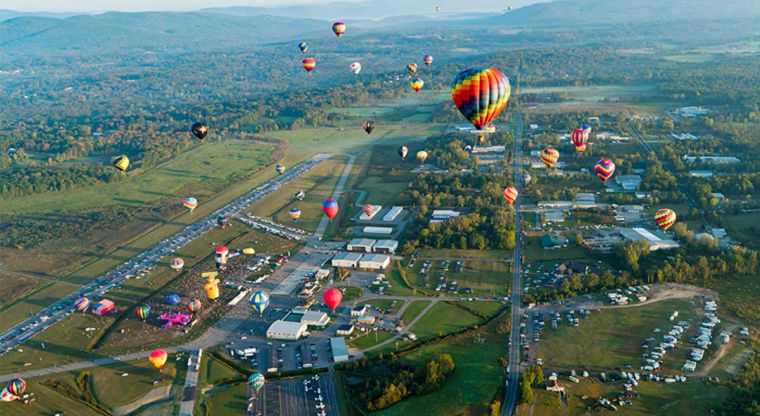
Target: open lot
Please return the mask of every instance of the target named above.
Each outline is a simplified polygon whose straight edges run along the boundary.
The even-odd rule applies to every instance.
[[[410,330],[417,335],[420,340],[437,336],[456,331],[482,321],[479,317],[463,309],[445,302],[437,302]]]

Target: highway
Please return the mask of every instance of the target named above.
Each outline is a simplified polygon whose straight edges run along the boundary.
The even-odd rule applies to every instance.
[[[510,416],[514,413],[518,397],[518,387],[521,356],[520,333],[521,299],[522,286],[521,281],[521,248],[522,240],[521,217],[522,185],[521,170],[523,123],[522,115],[518,114],[516,118],[514,151],[513,155],[514,177],[514,185],[518,192],[518,198],[514,201],[515,217],[515,246],[513,254],[513,267],[511,293],[511,324],[510,337],[509,360],[507,372],[507,385],[501,409],[501,416]]]
[[[4,354],[70,314],[75,298],[86,297],[96,300],[125,280],[154,265],[163,258],[175,252],[215,227],[219,217],[228,217],[241,211],[253,203],[265,197],[333,155],[329,154],[319,154],[290,168],[281,175],[237,198],[218,210],[194,223],[172,236],[159,242],[156,246],[139,254],[89,283],[4,332],[0,336],[0,355]]]

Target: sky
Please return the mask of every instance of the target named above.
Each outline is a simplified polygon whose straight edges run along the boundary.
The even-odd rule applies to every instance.
[[[125,11],[129,12],[144,11],[181,11],[196,10],[208,7],[246,6],[279,6],[297,4],[316,4],[333,2],[338,0],[3,0],[0,3],[0,8],[20,11],[37,12],[83,12],[94,13],[108,11]],[[513,7],[517,7],[540,1],[541,0],[503,0],[504,5],[509,4]],[[494,0],[470,0],[462,3],[472,6],[471,11],[478,11],[478,3],[494,4]],[[361,0],[339,0],[340,1],[351,2]],[[452,0],[442,0],[442,2],[449,2]]]

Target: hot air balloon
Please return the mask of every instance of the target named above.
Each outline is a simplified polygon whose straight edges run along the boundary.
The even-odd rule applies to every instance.
[[[260,317],[269,304],[269,296],[266,292],[260,291],[255,291],[251,297],[249,302],[251,307],[254,311],[258,312]]]
[[[453,102],[466,119],[470,121],[477,130],[481,130],[497,117],[506,106],[510,96],[510,85],[506,76],[496,68],[477,67],[460,72],[453,80],[451,91]]]
[[[197,207],[198,203],[197,199],[192,197],[187,197],[182,200],[183,207],[184,206],[190,210],[191,212]]]
[[[8,391],[7,387],[0,392],[0,401],[5,402],[11,402],[18,399],[19,398]]]
[[[436,13],[440,13],[441,11],[441,7],[439,6],[435,6],[435,11]]]
[[[375,122],[373,121],[368,121],[370,120],[363,122],[363,128],[366,132],[367,134],[371,134],[372,132],[375,128]]]
[[[370,217],[376,212],[371,204],[365,204],[362,209],[364,214]]]
[[[340,38],[341,37],[342,37],[346,29],[346,25],[342,22],[336,22],[332,25],[332,29],[336,36]]]
[[[294,220],[294,221],[299,219],[301,215],[301,210],[298,208],[294,208],[289,210],[289,214],[290,218]]]
[[[673,210],[666,208],[656,211],[655,216],[655,220],[657,224],[663,231],[667,231],[676,221],[677,217],[676,213]]]
[[[297,191],[294,195],[295,199],[300,200],[298,201],[303,201],[305,197],[305,192],[303,191]]]
[[[615,165],[609,158],[603,158],[597,162],[595,166],[594,170],[597,175],[604,183],[613,176],[615,169]]]
[[[251,247],[247,247],[249,248],[245,248],[242,250],[243,254],[248,255],[255,255],[255,249]]]
[[[202,304],[200,300],[198,299],[193,299],[193,300],[189,302],[186,306],[189,312],[193,313],[193,314],[198,312],[201,308]]]
[[[74,304],[74,310],[77,312],[84,312],[87,310],[91,303],[89,299],[85,297],[77,298]]]
[[[418,68],[417,64],[413,63],[409,63],[406,67],[407,71],[410,75],[410,76],[414,76],[416,73]]]
[[[406,157],[408,153],[408,149],[406,146],[402,145],[397,149],[398,156],[399,155],[403,161]]]
[[[178,271],[182,270],[182,269],[184,265],[184,261],[180,258],[173,258],[170,262],[170,268],[173,270]]]
[[[518,192],[516,188],[514,187],[508,187],[503,191],[503,195],[505,199],[506,200],[510,203],[514,203],[518,196]]]
[[[265,384],[265,376],[260,373],[255,373],[248,377],[248,384],[253,387],[253,388],[257,393]]]
[[[337,201],[331,198],[323,201],[323,211],[326,216],[331,220],[336,216],[339,210],[339,206]]]
[[[179,294],[175,293],[174,293],[167,296],[166,304],[172,306],[176,306],[181,302],[181,298]]]
[[[428,158],[428,154],[426,151],[422,150],[417,152],[416,157],[420,164],[424,164],[425,160]]]
[[[217,216],[217,225],[221,228],[223,229],[226,228],[228,220],[224,217],[223,216],[219,216],[218,218]]]
[[[334,313],[336,308],[340,304],[343,295],[341,291],[335,288],[328,288],[324,293],[323,298],[325,303]]]
[[[308,45],[305,41],[301,41],[298,45],[299,48],[304,55],[309,49],[309,47]]]
[[[228,247],[222,245],[215,248],[214,256],[215,264],[218,269],[227,264],[228,257],[229,251]]]
[[[275,171],[280,175],[281,175],[285,172],[286,168],[283,164],[277,164],[275,167]]]
[[[7,390],[12,394],[16,396],[22,396],[26,390],[27,384],[25,380],[21,378],[16,378],[9,381],[7,386]]]
[[[577,128],[572,131],[570,137],[573,144],[575,145],[578,152],[582,152],[586,150],[586,142],[588,139],[588,133],[581,128]]]
[[[587,137],[589,136],[592,130],[591,126],[590,126],[587,124],[582,124],[580,128],[586,133]]]
[[[411,80],[410,84],[411,88],[417,92],[418,92],[422,89],[424,85],[424,81],[421,79],[416,77]]]
[[[203,286],[207,294],[208,299],[215,300],[219,297],[220,293],[218,286],[219,280],[213,277],[209,277],[208,282]]]
[[[425,54],[423,58],[423,62],[426,66],[430,67],[433,62],[433,56]]]
[[[198,139],[203,140],[207,135],[209,131],[209,127],[205,123],[199,122],[195,122],[191,127],[191,131]]]
[[[541,152],[539,156],[541,161],[549,168],[551,168],[558,161],[559,157],[559,152],[555,149],[548,147]]]
[[[146,320],[150,314],[151,310],[150,306],[143,304],[144,305],[140,305],[135,309],[135,313],[138,318],[142,320]]]
[[[302,60],[302,63],[305,70],[309,73],[314,69],[316,65],[316,61],[315,58],[313,58],[307,57]]]
[[[357,62],[353,62],[350,66],[350,70],[352,71],[354,75],[358,75],[361,71],[362,70],[362,66],[361,63]]]
[[[168,358],[168,352],[162,349],[156,349],[150,353],[148,358],[150,363],[157,369],[161,370],[164,366]]]
[[[130,162],[128,157],[125,155],[121,155],[119,156],[113,160],[113,166],[117,169],[123,172],[126,172]]]
[[[525,172],[522,177],[524,184],[527,185],[531,182],[532,179],[531,175],[527,172]]]

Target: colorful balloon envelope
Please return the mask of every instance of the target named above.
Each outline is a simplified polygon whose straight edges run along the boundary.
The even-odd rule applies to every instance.
[[[149,361],[153,366],[159,370],[163,368],[168,358],[168,354],[166,350],[160,349],[156,349],[151,352],[148,357]]]
[[[186,305],[189,312],[193,313],[197,313],[201,308],[202,304],[200,300],[199,299],[195,299],[191,301]]]
[[[326,305],[334,312],[337,307],[340,303],[342,299],[342,292],[335,288],[329,288],[324,292],[323,299]]]
[[[248,384],[253,387],[253,388],[257,393],[265,384],[265,376],[260,373],[255,373],[248,377]]]
[[[656,211],[655,216],[655,220],[657,224],[663,231],[666,231],[676,222],[677,218],[676,214],[673,210],[666,208]]]
[[[375,128],[375,122],[373,121],[368,121],[370,120],[363,122],[363,128],[367,134],[371,134],[372,132]]]
[[[295,199],[300,200],[298,201],[303,201],[305,197],[305,192],[303,191],[299,191],[294,194]]]
[[[170,268],[173,270],[178,271],[182,270],[182,269],[184,265],[184,261],[180,258],[173,258],[170,262]]]
[[[576,147],[576,151],[581,152],[586,149],[586,143],[588,139],[590,130],[586,131],[581,128],[577,128],[572,131],[570,137],[572,142]]]
[[[323,213],[331,220],[336,216],[339,211],[339,206],[337,201],[331,198],[323,202]]]
[[[589,136],[592,130],[591,126],[590,126],[587,124],[582,124],[580,128],[586,133],[587,137]]]
[[[83,312],[87,310],[91,303],[89,299],[85,297],[77,298],[74,304],[74,310],[77,312]]]
[[[316,64],[316,60],[313,58],[304,58],[302,61],[303,68],[309,73],[315,68]]]
[[[402,145],[397,149],[397,153],[401,158],[403,160],[405,159],[408,153],[408,149],[406,146]]]
[[[423,62],[426,66],[430,67],[433,62],[433,56],[429,55],[424,55],[423,60]]]
[[[294,208],[289,210],[289,215],[291,219],[296,220],[300,218],[301,216],[301,210],[297,208]]]
[[[209,131],[209,127],[205,123],[199,122],[195,122],[191,127],[191,131],[198,139],[203,140],[207,135]]]
[[[410,85],[412,89],[416,92],[418,92],[422,89],[424,85],[424,81],[421,79],[416,77],[411,80]]]
[[[173,306],[177,306],[181,301],[181,298],[179,294],[175,293],[174,293],[167,296],[167,302],[166,300],[167,305]]]
[[[424,164],[424,163],[428,157],[428,153],[426,151],[422,150],[417,152],[416,157],[420,164]]]
[[[266,292],[260,291],[255,291],[251,297],[249,302],[252,309],[262,315],[265,310],[269,304],[270,301],[269,296]]]
[[[540,153],[539,157],[542,162],[549,168],[556,164],[559,158],[559,152],[555,149],[547,147]]]
[[[332,29],[334,33],[338,38],[342,37],[345,32],[346,28],[346,25],[342,22],[336,22],[332,25]]]
[[[285,172],[286,168],[285,166],[281,164],[277,164],[275,168],[275,171],[279,174],[281,175],[282,174]]]
[[[309,48],[308,44],[304,41],[303,41],[299,43],[298,46],[301,52],[305,54],[309,49]]]
[[[510,203],[514,203],[518,196],[518,192],[516,188],[514,187],[508,187],[503,191],[503,195],[505,199],[506,200]]]
[[[362,68],[362,67],[361,63],[357,62],[355,62],[350,65],[350,70],[354,73],[352,74],[357,75],[361,72]]]
[[[220,295],[220,291],[219,290],[218,285],[213,282],[209,282],[204,285],[204,288],[207,294],[207,296],[209,300],[213,300],[217,299]]]
[[[594,170],[598,177],[605,183],[612,177],[615,171],[615,164],[611,160],[607,158],[603,158],[596,163]]]
[[[5,402],[11,402],[18,399],[19,398],[8,391],[7,387],[0,391],[0,401]]]
[[[410,76],[414,76],[416,73],[418,69],[418,68],[417,64],[413,63],[409,63],[406,67],[407,71],[410,75]]]
[[[27,384],[25,380],[21,378],[17,378],[10,380],[6,388],[12,394],[19,397],[23,395],[27,388]]]
[[[140,305],[135,309],[135,313],[138,318],[142,320],[146,320],[149,317],[151,310],[150,306],[143,304],[144,305]]]
[[[129,158],[125,155],[121,155],[114,159],[113,164],[114,167],[122,172],[126,172],[128,168],[130,163]]]
[[[375,211],[372,205],[370,204],[365,204],[363,207],[363,213],[369,217],[371,217],[375,212]]]
[[[510,96],[510,85],[506,76],[496,68],[477,67],[460,72],[453,80],[451,91],[453,102],[459,110],[477,129],[481,130],[499,115],[506,106]]]
[[[187,197],[182,200],[182,202],[183,206],[187,208],[191,211],[192,211],[197,207],[198,203],[197,199],[192,197]]]

